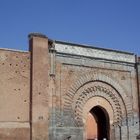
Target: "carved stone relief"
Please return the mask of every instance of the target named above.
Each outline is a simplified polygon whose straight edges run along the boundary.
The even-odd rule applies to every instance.
[[[111,106],[114,113],[114,120],[113,124],[121,124],[122,119],[124,121],[125,119],[125,123],[123,122],[125,124],[128,122],[126,121],[127,115],[132,114],[132,107],[131,102],[127,103],[128,98],[126,92],[125,94],[125,89],[122,87],[112,78],[107,75],[99,73],[91,73],[84,75],[85,76],[79,78],[79,80],[74,83],[66,94],[65,97],[64,108],[64,112],[69,112],[69,111],[73,112],[73,116],[77,127],[83,126],[82,115],[84,106],[89,99],[96,97],[101,97],[108,101]]]

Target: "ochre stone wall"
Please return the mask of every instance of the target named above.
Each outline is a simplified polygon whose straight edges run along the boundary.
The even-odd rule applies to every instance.
[[[45,36],[40,34],[29,34],[29,52],[22,52],[10,50],[0,50],[0,128],[0,140],[65,140],[69,138],[72,140],[87,140],[87,125],[86,121],[90,110],[97,106],[105,109],[109,117],[109,136],[110,140],[136,140],[136,138],[139,134],[139,104],[140,95],[139,91],[140,87],[140,62],[135,60],[135,54],[129,53],[86,46],[85,46],[50,40]]]
[[[29,122],[30,104],[30,53],[28,52],[21,52],[6,50],[0,50],[0,101],[0,139],[3,140],[20,140],[18,139],[26,140],[24,139],[29,140],[30,138],[30,126]]]

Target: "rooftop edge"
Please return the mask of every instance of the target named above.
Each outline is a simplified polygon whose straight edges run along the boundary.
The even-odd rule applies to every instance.
[[[38,32],[33,32],[35,33],[29,33],[28,36],[29,39],[33,37],[39,37],[44,38],[48,38],[46,35]]]
[[[135,53],[124,51],[117,50],[113,49],[105,48],[92,46],[90,45],[80,44],[67,42],[63,41],[55,40],[55,42],[59,44],[72,45],[74,46],[88,48],[95,49],[107,51],[120,53],[124,54],[135,55]]]
[[[14,49],[4,48],[0,48],[0,50],[5,51],[17,52],[22,53],[29,53],[29,51],[20,50]]]

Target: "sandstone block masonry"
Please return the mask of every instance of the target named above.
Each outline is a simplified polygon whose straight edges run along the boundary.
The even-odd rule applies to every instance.
[[[109,140],[135,140],[140,139],[140,92],[140,58],[132,53],[125,52],[76,44],[52,40],[48,39],[45,35],[33,33],[29,35],[29,51],[27,52],[12,50],[0,49],[0,128],[0,140],[68,140],[66,139],[75,140],[87,140],[88,138],[86,126],[87,128],[86,120],[89,112],[92,112],[100,122],[97,120],[98,134],[97,136],[99,140],[106,138]],[[104,115],[101,116],[98,110]],[[105,127],[106,131],[102,131]]]

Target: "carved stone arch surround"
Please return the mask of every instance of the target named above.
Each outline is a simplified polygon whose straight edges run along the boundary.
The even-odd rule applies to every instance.
[[[78,79],[70,88],[66,94],[65,96],[64,105],[64,112],[70,111],[75,113],[73,115],[75,121],[75,125],[77,126],[81,126],[83,125],[82,120],[82,106],[91,98],[97,96],[101,97],[107,100],[110,104],[111,105],[114,112],[114,124],[116,123],[120,123],[122,118],[123,117],[127,118],[128,113],[129,114],[132,114],[132,106],[130,102],[128,104],[127,102],[128,98],[125,90],[117,81],[117,80],[112,77],[108,76],[107,74],[101,73],[95,72],[97,73],[90,73],[86,74]],[[102,91],[105,91],[105,87],[102,85],[101,87],[97,87],[96,91],[88,88],[84,90],[80,94],[79,90],[86,85],[90,83],[94,83],[94,82],[98,83],[96,82],[102,83],[109,86],[111,90],[115,90],[113,92],[109,91],[104,92]],[[126,111],[125,112],[122,117],[122,110]],[[102,90],[99,89],[102,88]],[[115,91],[115,94],[113,93]],[[100,92],[97,91],[99,90]],[[89,91],[87,90],[89,89]]]

